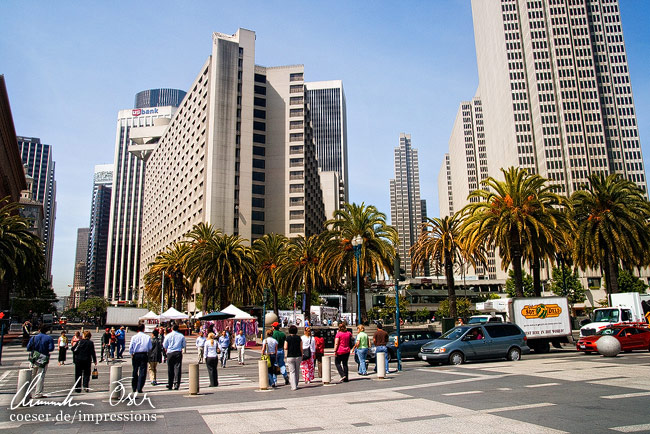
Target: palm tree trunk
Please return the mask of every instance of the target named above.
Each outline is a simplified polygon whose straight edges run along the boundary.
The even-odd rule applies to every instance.
[[[363,277],[360,283],[359,298],[358,303],[360,303],[361,316],[361,320],[360,324],[363,324],[367,322],[367,312],[366,307],[365,290]]]
[[[276,316],[279,318],[278,298],[278,294],[277,287],[276,289],[274,284],[271,289],[273,297],[273,310]]]
[[[540,264],[540,260],[536,254],[532,262],[533,285],[534,293],[536,297],[541,297],[541,287]]]
[[[309,323],[311,324],[310,307],[311,309],[311,294],[312,290],[311,285],[309,279],[305,279],[305,298],[306,296],[305,305],[305,309],[304,314],[305,320],[310,322]]]
[[[523,288],[523,275],[521,259],[522,259],[522,255],[521,246],[519,242],[517,234],[511,234],[511,254],[513,269],[514,276],[515,290],[516,297],[524,297]]]
[[[448,290],[449,314],[451,318],[457,318],[458,313],[457,310],[457,304],[455,288],[453,272],[453,264],[450,252],[445,252],[445,273],[447,284]]]
[[[618,260],[615,259],[614,255],[607,255],[607,260],[608,264],[611,283],[611,293],[616,293],[620,292],[618,281]]]

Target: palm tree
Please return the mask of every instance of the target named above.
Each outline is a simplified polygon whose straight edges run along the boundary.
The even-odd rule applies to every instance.
[[[217,276],[214,275],[215,268],[211,266],[218,254],[219,248],[219,238],[224,234],[209,224],[203,222],[193,225],[192,230],[184,235],[190,239],[190,251],[186,258],[186,265],[187,273],[193,284],[198,280],[201,284],[202,302],[201,310],[207,312],[210,306],[215,304],[216,288]]]
[[[447,283],[450,316],[455,318],[457,314],[456,297],[454,275],[454,265],[465,259],[476,266],[475,257],[483,257],[479,245],[466,242],[461,231],[462,218],[460,213],[456,213],[442,218],[428,218],[422,225],[422,231],[416,243],[411,247],[410,252],[412,260],[412,268],[413,272],[427,263],[433,263],[438,273],[441,267],[443,268]]]
[[[600,266],[604,272],[606,290],[610,293],[618,293],[618,275],[619,263],[629,269],[644,264],[647,260],[647,247],[650,243],[650,233],[647,228],[650,217],[650,206],[643,191],[632,182],[623,178],[618,174],[611,174],[606,177],[601,174],[591,174],[587,189],[575,192],[571,197],[574,209],[573,218],[577,226],[576,240],[574,254],[575,263],[583,269]]]
[[[41,240],[31,231],[29,221],[18,214],[20,204],[10,201],[10,197],[0,200],[0,251],[0,285],[5,293],[0,299],[3,304],[8,300],[8,292],[10,288],[15,287],[25,290],[34,290],[41,286],[44,271],[45,261]],[[25,296],[34,295],[26,292]]]
[[[553,208],[564,204],[563,199],[553,192],[557,187],[547,183],[546,179],[536,174],[530,175],[525,169],[511,167],[507,169],[501,169],[504,175],[504,181],[498,181],[492,177],[481,182],[486,188],[473,191],[468,197],[471,201],[474,197],[480,201],[468,204],[463,210],[467,217],[462,227],[462,231],[475,242],[485,242],[488,248],[498,247],[504,271],[512,264],[514,275],[516,297],[523,297],[522,259],[527,257],[537,262],[543,254],[537,249],[526,248],[536,242],[555,240],[559,218]]]
[[[327,283],[327,278],[323,271],[322,249],[323,245],[321,238],[317,235],[313,235],[308,238],[301,236],[291,239],[286,246],[285,255],[277,272],[277,277],[281,286],[286,291],[297,291],[300,287],[304,288],[306,303],[304,315],[306,319],[311,321],[310,312],[312,291],[323,286]]]
[[[145,295],[151,300],[157,300],[161,297],[162,280],[163,272],[165,275],[165,292],[170,295],[166,297],[168,306],[172,305],[178,310],[182,312],[185,300],[191,296],[192,283],[188,278],[186,272],[186,258],[191,249],[188,243],[180,242],[175,242],[156,256],[153,263],[149,264],[149,269],[144,278],[145,286]],[[170,303],[170,299],[173,299],[173,303]]]
[[[380,212],[372,205],[366,206],[364,202],[359,205],[354,203],[345,205],[344,209],[335,211],[333,218],[325,223],[327,230],[322,233],[324,258],[323,265],[323,271],[325,275],[330,276],[332,281],[338,281],[345,276],[353,276],[358,277],[368,275],[372,280],[385,274],[389,275],[393,274],[393,263],[396,253],[396,247],[399,241],[397,232],[394,227],[388,225],[386,221],[386,215]],[[360,276],[357,276],[357,265],[351,241],[357,234],[363,238],[359,262]],[[367,321],[364,284],[360,284],[360,304],[362,321]]]
[[[254,273],[254,257],[252,249],[245,245],[246,240],[238,235],[224,235],[218,238],[214,256],[212,261],[208,266],[212,268],[211,275],[215,277],[215,284],[218,290],[220,310],[226,307],[232,302],[235,301],[243,302],[244,300],[248,301],[249,289],[252,285]]]
[[[253,248],[255,260],[255,266],[257,274],[257,281],[258,289],[269,288],[273,297],[273,309],[276,315],[279,315],[278,302],[279,288],[277,274],[279,268],[282,264],[285,257],[285,251],[287,247],[288,239],[284,235],[272,233],[266,234],[253,242]]]

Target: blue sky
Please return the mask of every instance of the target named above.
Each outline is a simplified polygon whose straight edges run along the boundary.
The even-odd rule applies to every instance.
[[[419,149],[422,198],[427,200],[430,217],[438,214],[436,178],[460,101],[472,98],[478,84],[470,2],[463,0],[412,1],[329,1],[325,2],[281,1],[238,2],[180,1],[138,2],[117,1],[58,2],[4,0],[0,17],[0,74],[5,74],[17,135],[37,137],[52,145],[56,163],[57,201],[53,271],[56,293],[66,294],[72,281],[77,228],[88,226],[94,165],[113,162],[117,111],[132,107],[135,93],[145,89],[163,87],[187,89],[210,53],[212,31],[232,34],[240,27],[256,31],[256,63],[267,66],[304,63],[306,81],[342,79],[346,91],[351,201],[373,204],[389,216],[389,179],[393,177],[393,150],[402,131],[412,135],[413,146]],[[644,156],[650,151],[650,61],[648,56],[650,1],[621,0],[622,19]]]

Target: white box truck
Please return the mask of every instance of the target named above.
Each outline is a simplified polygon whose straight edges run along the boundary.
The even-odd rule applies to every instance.
[[[107,307],[106,320],[105,326],[137,326],[139,322],[139,318],[147,314],[149,311],[148,309],[138,308],[116,307]]]
[[[528,298],[509,298],[494,300],[488,300],[481,305],[477,305],[477,309],[483,312],[493,312],[505,315],[506,320],[519,326],[526,334],[528,346],[534,351],[540,353],[548,352],[551,344],[560,349],[561,343],[572,343],[572,330],[567,297],[530,297]]]
[[[593,335],[604,328],[613,325],[627,324],[648,325],[642,301],[645,297],[638,293],[634,292],[628,293],[609,294],[609,307],[595,309],[592,314],[590,322],[582,326],[580,330],[580,337]]]

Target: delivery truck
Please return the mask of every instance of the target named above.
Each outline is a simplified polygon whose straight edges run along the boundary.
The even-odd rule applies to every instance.
[[[549,351],[551,345],[559,349],[562,343],[572,343],[572,330],[567,297],[529,297],[525,298],[509,298],[493,300],[488,300],[481,304],[477,304],[477,311],[499,314],[505,316],[506,321],[516,324],[525,332],[528,346],[537,353],[544,353]]]
[[[626,324],[647,326],[648,324],[645,310],[648,310],[648,304],[643,299],[647,297],[636,292],[609,294],[609,307],[599,308],[593,311],[589,321],[580,328],[580,337],[595,335],[601,329],[614,325],[621,325]]]
[[[148,309],[138,308],[116,307],[108,307],[106,314],[106,326],[137,326],[140,318],[147,314],[149,311]]]

